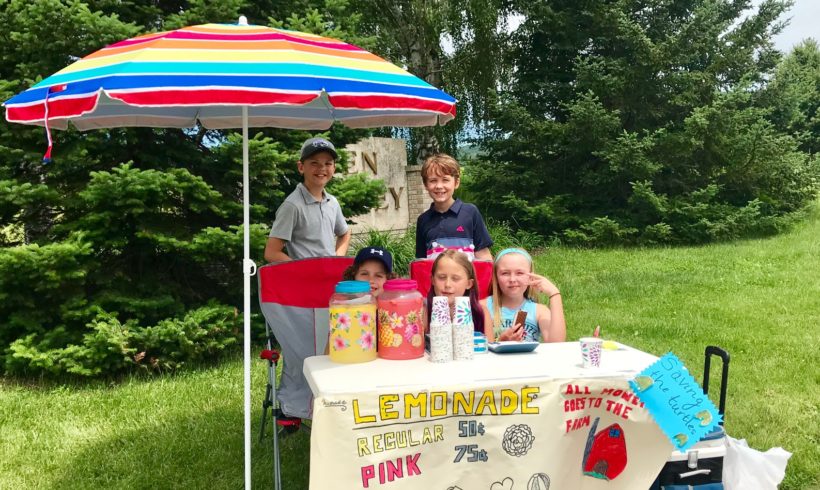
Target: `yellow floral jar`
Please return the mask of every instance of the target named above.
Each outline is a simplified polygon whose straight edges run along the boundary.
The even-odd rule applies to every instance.
[[[356,363],[372,361],[377,357],[376,346],[377,342],[376,331],[376,303],[370,292],[370,283],[363,281],[342,281],[336,285],[335,292],[330,300],[329,309],[329,356],[332,361],[342,363]]]

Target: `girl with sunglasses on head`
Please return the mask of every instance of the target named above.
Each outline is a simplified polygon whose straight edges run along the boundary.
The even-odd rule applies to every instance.
[[[495,259],[493,269],[492,296],[481,301],[485,317],[485,333],[489,342],[498,341],[520,341],[563,342],[567,336],[560,290],[548,279],[533,272],[532,258],[525,250],[517,248],[509,248],[499,252]],[[533,298],[535,293],[543,294],[547,299],[549,306],[535,302]]]

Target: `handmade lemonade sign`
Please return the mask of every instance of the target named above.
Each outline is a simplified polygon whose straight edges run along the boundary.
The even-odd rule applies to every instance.
[[[720,422],[721,416],[714,405],[677,357],[673,353],[668,353],[644,370],[630,382],[630,386],[647,408],[677,450],[684,451],[694,445]]]
[[[374,391],[336,397],[326,396],[315,399],[311,451],[311,488],[382,489],[502,489],[506,490],[545,489],[622,489],[649,488],[669,454],[668,443],[642,403],[631,391],[626,380],[583,379],[538,381],[530,384],[445,389],[433,391]]]

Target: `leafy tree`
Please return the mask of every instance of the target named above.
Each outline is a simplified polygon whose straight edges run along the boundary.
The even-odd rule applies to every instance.
[[[792,135],[799,141],[799,149],[814,158],[820,150],[820,49],[815,39],[807,39],[792,50],[777,67],[771,80],[762,95],[761,105],[772,108],[770,118],[777,128]]]
[[[491,134],[484,141],[485,156],[470,171],[470,192],[490,217],[510,219],[543,235],[587,244],[700,242],[777,230],[816,196],[818,165],[801,151],[801,138],[783,123],[773,123],[763,96],[780,58],[770,39],[783,27],[775,20],[788,8],[788,2],[773,0],[763,2],[756,13],[739,20],[751,3],[746,0],[692,0],[685,2],[658,0],[621,0],[613,2],[555,0],[550,2],[513,2],[513,7],[523,15],[523,21],[512,37],[512,47],[505,61],[511,65],[514,75],[508,90],[500,94],[494,110]]]
[[[236,308],[240,305],[242,288],[241,135],[234,131],[129,128],[80,132],[73,130],[55,132],[55,163],[46,166],[40,162],[45,140],[42,128],[3,124],[0,129],[0,369],[17,373],[67,373],[89,376],[140,366],[150,369],[175,368],[191,360],[213,357],[236,342],[241,330]],[[138,34],[199,22],[235,22],[240,12],[261,24],[307,2],[188,2],[33,0],[0,2],[0,19],[5,27],[0,52],[0,96],[4,100],[73,61],[110,43]],[[311,135],[305,131],[253,130],[249,141],[252,238],[252,258],[261,259],[265,238],[277,207],[300,180],[295,164],[302,141]],[[347,215],[359,214],[378,204],[385,189],[380,181],[357,178],[335,179],[331,186]],[[328,134],[341,147],[366,133],[335,126]],[[346,155],[342,152],[339,175],[347,166]]]
[[[487,99],[495,91],[505,72],[503,63],[487,62],[500,59],[505,45],[507,19],[511,12],[505,0],[473,0],[465,1],[443,0],[349,0],[354,11],[363,13],[360,30],[374,37],[377,53],[434,86],[443,89],[460,101],[456,120],[446,126],[391,131],[409,140],[412,161],[423,160],[428,154],[442,150],[455,154],[459,132],[468,124],[479,124],[487,118]]]

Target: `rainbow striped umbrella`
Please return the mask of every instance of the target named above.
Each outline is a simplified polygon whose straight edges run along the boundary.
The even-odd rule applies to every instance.
[[[69,120],[80,130],[129,126],[164,127],[193,127],[198,122],[210,129],[237,128],[242,126],[240,107],[248,107],[248,125],[300,129],[326,129],[336,120],[352,127],[399,126],[427,126],[446,123],[455,116],[455,99],[402,69],[362,49],[337,40],[299,32],[239,24],[207,24],[171,31],[144,35],[113,44],[83,58],[5,102],[7,121],[16,123],[44,125],[65,130]]]
[[[141,36],[110,45],[78,61],[5,102],[7,121],[45,126],[49,144],[45,159],[51,159],[51,128],[66,129],[70,120],[78,130],[119,127],[192,127],[199,123],[210,129],[243,128],[244,285],[245,487],[250,489],[250,279],[256,272],[255,263],[249,259],[248,127],[272,127],[302,129],[328,129],[335,120],[352,127],[405,126],[427,126],[446,123],[455,117],[455,101],[451,96],[369,52],[337,40],[299,32],[248,25],[243,16],[237,24],[208,24]]]

